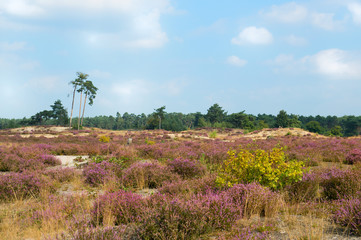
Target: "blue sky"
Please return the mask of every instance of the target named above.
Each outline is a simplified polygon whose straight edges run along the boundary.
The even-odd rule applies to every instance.
[[[165,104],[167,112],[180,112],[187,113],[199,111],[205,113],[210,106],[217,103],[230,113],[244,111],[251,114],[265,113],[276,114],[282,109],[290,113],[301,115],[361,115],[361,1],[333,0],[291,1],[140,0],[0,0],[0,118],[16,118],[29,117],[42,110],[49,109],[55,100],[60,99],[66,108],[70,111],[72,88],[68,83],[76,78],[76,72],[86,72],[99,91],[92,107],[87,107],[86,116],[113,115],[117,113],[150,113]]]

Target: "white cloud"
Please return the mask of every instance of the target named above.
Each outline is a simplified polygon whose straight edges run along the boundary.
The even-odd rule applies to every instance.
[[[9,14],[12,15],[23,17],[38,17],[44,14],[46,12],[45,11],[42,7],[42,6],[36,3],[32,4],[25,0],[14,0],[8,1],[10,0],[5,0],[0,2],[0,9]]]
[[[0,42],[0,51],[16,51],[25,49],[26,43],[27,42],[15,42],[11,43],[7,42]]]
[[[334,78],[342,79],[357,78],[361,78],[361,60],[349,52],[338,49],[329,49],[327,50],[321,51],[314,55],[309,57],[309,61],[313,64],[317,72],[323,75]]]
[[[336,22],[334,19],[334,14],[330,13],[313,13],[311,16],[311,20],[312,24],[320,28],[327,30],[334,30],[338,28],[339,28],[340,22]]]
[[[30,87],[35,89],[49,91],[57,90],[62,87],[63,84],[62,83],[60,77],[56,76],[46,76],[44,77],[40,77],[34,78],[28,81],[25,85],[25,87]]]
[[[361,57],[358,55],[353,53],[338,49],[328,49],[319,52],[313,55],[305,56],[299,59],[295,59],[292,55],[284,55],[282,54],[278,56],[273,60],[268,62],[275,67],[274,70],[276,72],[286,72],[294,74],[318,74],[326,77],[330,79],[361,79]]]
[[[301,37],[299,37],[294,35],[290,35],[285,38],[285,39],[287,43],[293,46],[303,46],[307,44],[307,40]]]
[[[290,2],[282,5],[273,5],[269,11],[265,12],[266,11],[261,11],[261,15],[263,15],[274,20],[286,23],[295,23],[304,21],[307,18],[308,12],[307,8],[294,2]]]
[[[274,5],[267,11],[261,11],[260,14],[265,17],[272,20],[279,22],[292,24],[299,23],[306,23],[325,30],[335,30],[339,29],[342,25],[343,21],[338,21],[334,19],[335,13],[323,13],[316,11],[309,10],[309,9],[302,5],[298,4],[294,2],[290,2],[282,5]],[[361,18],[361,6],[359,12],[360,20]]]
[[[361,4],[359,3],[353,2],[355,3],[352,3],[348,4],[348,9],[351,13],[352,14],[353,20],[356,24],[361,24]]]
[[[244,29],[240,32],[238,36],[232,38],[231,42],[234,44],[241,45],[250,44],[261,45],[265,45],[269,44],[273,41],[273,37],[271,33],[265,28],[259,28],[252,26]]]
[[[248,61],[238,58],[240,57],[234,56],[229,56],[227,59],[227,63],[231,65],[233,65],[239,67],[243,67],[247,62]]]
[[[147,48],[158,48],[164,45],[168,40],[167,34],[162,28],[160,21],[161,15],[172,12],[172,8],[170,4],[169,0],[124,0],[120,1],[112,0],[66,0],[56,1],[34,0],[1,0],[0,5],[0,12],[4,12],[3,17],[0,21],[0,27],[12,28],[9,26],[18,26],[19,29],[26,25],[26,18],[54,19],[54,21],[61,20],[66,16],[68,20],[76,21],[78,27],[77,32],[85,33],[85,40],[96,46]],[[105,26],[112,26],[111,30],[107,30]]]
[[[113,84],[111,88],[112,91],[123,103],[128,104],[138,104],[144,101],[146,101],[147,97],[150,93],[152,90],[152,86],[149,82],[142,80],[132,80],[127,82],[117,83]]]

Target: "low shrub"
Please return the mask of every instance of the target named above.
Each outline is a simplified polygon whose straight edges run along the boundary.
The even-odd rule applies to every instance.
[[[257,183],[252,183],[250,184],[238,184],[226,190],[225,194],[232,198],[233,202],[241,207],[244,217],[249,217],[255,214],[262,216],[271,217],[275,215],[278,211],[281,203],[281,197],[277,193],[273,192],[268,188],[264,187]]]
[[[350,164],[352,164],[361,163],[361,150],[359,149],[354,149],[346,156],[345,163]]]
[[[360,191],[361,191],[361,187],[360,172],[354,170],[354,171],[346,169],[345,170],[336,168],[333,168],[320,173],[320,185],[323,189],[322,193],[322,197],[326,200],[335,200],[349,197],[354,196]]]
[[[72,168],[61,168],[57,169],[49,169],[44,171],[43,174],[43,175],[48,176],[52,179],[53,179],[61,183],[66,182],[68,182],[75,178],[75,177],[77,174],[76,170]]]
[[[343,199],[337,202],[337,209],[334,214],[334,218],[335,222],[347,228],[354,234],[361,236],[361,199],[359,198],[353,198],[349,199]]]
[[[104,184],[106,181],[115,177],[120,179],[121,175],[122,168],[118,165],[114,163],[111,163],[107,161],[100,161],[102,162],[98,163],[93,162],[84,167],[83,172],[83,174],[85,178],[85,182],[93,186],[97,186],[101,184]]]
[[[211,194],[197,195],[188,200],[184,200],[158,194],[153,196],[149,201],[150,212],[148,217],[144,223],[139,226],[139,237],[142,239],[193,239],[203,234],[218,230],[225,230],[230,228],[241,215],[242,211],[237,204],[235,204],[229,196],[225,194],[217,194],[209,193]]]
[[[99,197],[95,203],[92,213],[92,222],[97,225],[112,225],[110,224],[119,225],[133,223],[139,223],[143,221],[147,216],[144,211],[146,204],[145,200],[139,195],[129,192],[125,192],[124,190],[120,190],[112,193],[107,193]]]
[[[123,179],[123,184],[125,187],[138,188],[142,189],[145,188],[157,188],[162,186],[164,182],[178,181],[181,178],[177,174],[173,173],[167,166],[163,166],[157,162],[148,163],[138,162],[133,164],[128,168],[124,170]]]
[[[287,162],[282,148],[274,148],[270,153],[260,149],[253,151],[242,149],[238,152],[234,151],[228,151],[228,160],[225,160],[219,171],[219,174],[216,181],[218,186],[222,187],[226,186],[231,187],[236,184],[243,183],[259,182],[261,185],[269,187],[273,189],[280,189],[294,182],[300,181],[302,179],[304,163],[300,161],[289,161]]]
[[[187,159],[181,158],[176,158],[176,159],[168,161],[167,165],[170,167],[171,171],[180,175],[183,179],[187,179],[197,177],[203,176],[206,172],[206,168],[198,162],[194,160]]]
[[[41,190],[48,190],[53,191],[54,189],[51,182],[45,178],[38,172],[25,172],[21,173],[11,173],[4,175],[0,175],[0,200],[6,201],[16,199],[22,199],[30,197],[36,197],[40,195]]]

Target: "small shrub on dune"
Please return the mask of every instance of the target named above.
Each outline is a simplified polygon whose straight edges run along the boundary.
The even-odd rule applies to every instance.
[[[11,173],[4,175],[0,175],[0,200],[6,201],[16,199],[22,199],[30,197],[36,197],[40,195],[41,190],[47,190],[54,191],[52,184],[38,172],[24,172],[22,173]]]
[[[320,184],[323,189],[322,193],[322,197],[327,200],[335,200],[344,198],[354,196],[360,191],[361,191],[361,187],[360,172],[353,170],[355,171],[345,169],[345,170],[340,169],[336,168],[333,168],[321,173],[320,174]]]
[[[68,182],[75,178],[75,177],[77,174],[76,170],[72,168],[61,168],[59,169],[49,169],[44,171],[43,174],[43,175],[48,176],[52,179],[61,183],[66,182]]]
[[[219,171],[219,174],[216,181],[218,186],[222,187],[226,186],[231,187],[236,184],[243,183],[259,182],[261,185],[269,187],[276,190],[281,189],[290,184],[302,180],[304,162],[288,161],[287,162],[282,148],[275,148],[271,151],[267,152],[260,149],[253,151],[242,149],[239,151],[229,151],[228,153],[229,157],[224,162]]]
[[[170,182],[164,183],[162,187],[157,191],[162,194],[166,194],[174,196],[180,196],[185,197],[190,196],[194,194],[199,194],[214,193],[219,192],[219,189],[217,188],[215,183],[216,175],[207,175],[202,178],[194,179],[190,179]]]
[[[193,160],[181,158],[176,158],[176,159],[168,161],[168,166],[170,167],[171,171],[180,175],[183,179],[187,179],[197,177],[203,176],[206,172],[206,168],[198,162],[197,162]]]
[[[92,220],[94,224],[108,225],[111,224],[117,225],[134,223],[138,223],[143,221],[145,217],[148,217],[144,213],[144,209],[146,205],[145,200],[139,195],[130,192],[126,192],[120,189],[119,191],[111,193],[107,193],[99,197],[95,203],[92,213]]]
[[[121,167],[115,163],[111,163],[107,161],[101,161],[103,162],[97,163],[93,162],[88,164],[83,170],[83,174],[85,178],[85,182],[93,186],[97,186],[101,184],[103,184],[108,180],[115,177],[116,178],[120,178],[121,174]]]
[[[164,182],[178,181],[181,178],[176,174],[174,173],[166,166],[161,165],[157,162],[147,163],[138,162],[133,164],[128,168],[124,170],[123,177],[123,184],[125,187],[138,188],[142,189],[145,188],[157,188],[162,186]]]
[[[361,199],[359,198],[353,198],[349,199],[343,199],[337,202],[337,209],[334,214],[334,218],[335,222],[347,228],[354,234],[361,236]]]
[[[161,194],[153,195],[148,201],[148,205],[150,209],[148,213],[148,217],[144,223],[140,225],[138,229],[140,238],[159,239],[194,239],[198,236],[216,230],[228,230],[241,215],[241,210],[237,205],[233,203],[231,198],[226,195],[219,195],[211,193],[212,194],[196,195],[188,200],[173,198]]]
[[[242,208],[243,216],[245,217],[249,217],[255,214],[263,216],[271,217],[275,215],[278,211],[281,203],[281,198],[278,193],[273,192],[268,188],[264,187],[257,183],[252,183],[250,184],[238,184],[226,190],[225,194],[232,198],[233,202],[234,202]]]
[[[345,163],[350,164],[352,164],[361,163],[361,150],[359,149],[354,149],[346,156]]]
[[[294,183],[286,188],[288,194],[287,199],[288,197],[288,201],[294,201],[299,202],[310,201],[321,198],[320,191],[320,182],[321,180],[319,174],[315,173],[305,173],[301,181]]]

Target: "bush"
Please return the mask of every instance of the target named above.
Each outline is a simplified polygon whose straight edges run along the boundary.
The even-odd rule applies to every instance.
[[[332,168],[327,171],[320,174],[320,184],[323,189],[322,197],[327,200],[335,200],[353,196],[355,196],[361,188],[360,173],[356,171],[338,169],[336,168]]]
[[[130,192],[126,192],[122,190],[111,193],[107,193],[99,197],[94,206],[92,213],[92,221],[96,224],[109,225],[113,224],[117,225],[133,223],[138,223],[142,222],[147,215],[144,212],[145,204],[145,200],[139,195]]]
[[[280,196],[276,193],[273,192],[269,189],[264,187],[257,183],[253,183],[249,184],[239,184],[235,185],[231,188],[226,190],[225,194],[232,198],[233,202],[241,207],[244,217],[249,217],[255,214],[263,216],[270,217],[274,216],[277,212],[279,208],[280,204]]]
[[[353,233],[357,235],[361,236],[361,202],[360,198],[355,198],[351,199],[344,199],[340,200],[337,204],[337,209],[334,214],[334,218],[335,222],[349,229]]]
[[[121,174],[121,167],[115,163],[111,163],[106,161],[103,161],[99,163],[89,163],[83,170],[83,174],[85,177],[85,182],[93,186],[98,186],[99,184],[103,184],[108,180],[115,177],[116,178],[120,178]]]
[[[0,200],[6,200],[21,199],[31,197],[36,197],[40,195],[41,190],[54,190],[52,184],[38,172],[25,172],[21,173],[11,173],[4,175],[0,175]]]
[[[168,161],[168,166],[170,167],[171,171],[178,174],[184,179],[199,177],[204,175],[206,170],[204,166],[200,164],[200,163],[193,160],[180,158],[177,158],[171,161]]]
[[[219,171],[219,174],[216,180],[218,186],[224,187],[225,186],[231,187],[236,184],[243,183],[259,182],[261,185],[269,187],[273,189],[281,189],[287,185],[302,180],[304,162],[290,161],[287,162],[282,148],[274,148],[272,151],[268,152],[259,149],[252,152],[248,150],[242,149],[238,152],[234,151],[228,151],[228,159],[224,161],[222,166]]]
[[[346,156],[345,163],[350,164],[355,164],[359,162],[361,162],[361,150],[357,149],[354,149]]]
[[[188,200],[175,199],[159,194],[152,196],[148,203],[150,209],[147,220],[139,228],[139,239],[194,239],[198,236],[216,230],[225,230],[230,228],[241,215],[242,211],[237,204],[234,204],[231,198],[225,194],[221,195],[210,193],[212,194],[196,195]]]
[[[181,178],[177,174],[173,173],[168,167],[160,165],[158,162],[150,163],[146,163],[138,162],[133,164],[128,168],[124,171],[123,180],[123,184],[125,187],[138,188],[142,189],[145,188],[157,188],[162,186],[164,182],[178,181]]]

